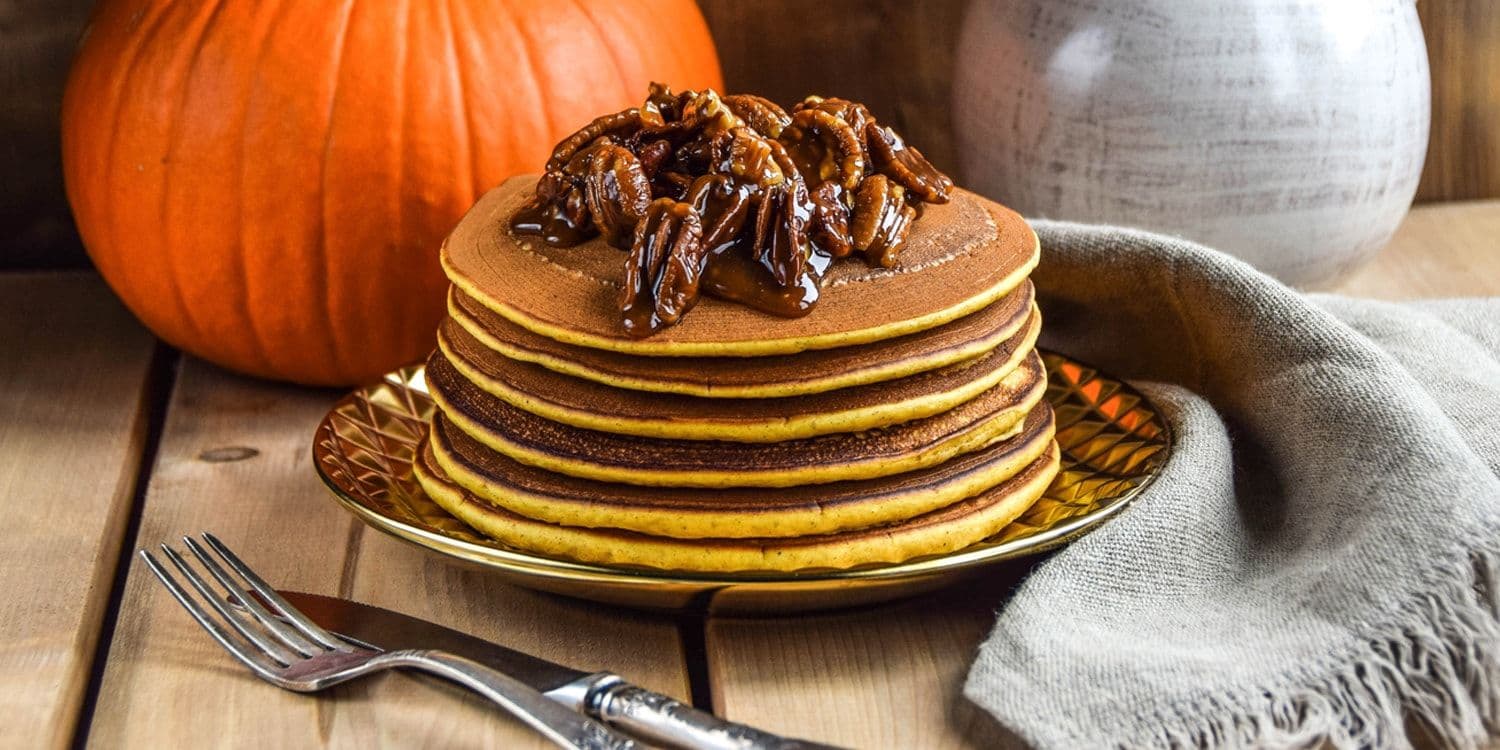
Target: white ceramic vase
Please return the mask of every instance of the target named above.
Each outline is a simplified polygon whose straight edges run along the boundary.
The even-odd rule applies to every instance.
[[[1425,155],[1430,117],[1429,75],[1425,47],[1413,0],[973,0],[960,41],[953,93],[963,183],[1030,216],[1118,224],[1177,234],[1237,255],[1289,283],[1315,286],[1343,275],[1385,245],[1411,203]]]

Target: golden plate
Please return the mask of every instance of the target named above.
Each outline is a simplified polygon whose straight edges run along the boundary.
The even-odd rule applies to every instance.
[[[461,562],[490,570],[517,585],[559,594],[632,607],[699,612],[775,613],[835,608],[914,595],[960,580],[995,562],[1045,551],[1066,543],[1122,510],[1160,471],[1171,448],[1168,427],[1148,398],[1119,380],[1060,354],[1043,352],[1049,378],[1047,395],[1057,415],[1057,439],[1062,452],[1062,469],[1044,496],[1019,518],[993,537],[960,551],[892,564],[787,573],[706,574],[579,563],[514,549],[476,533],[427,498],[411,473],[412,460],[433,409],[420,365],[389,373],[380,383],[356,390],[337,403],[320,424],[313,443],[314,464],[323,480],[344,506],[376,529]]]

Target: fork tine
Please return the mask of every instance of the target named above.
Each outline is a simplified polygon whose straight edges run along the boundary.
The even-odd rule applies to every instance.
[[[256,593],[278,610],[281,615],[306,636],[329,648],[343,650],[348,650],[349,646],[343,643],[293,607],[228,548],[211,533],[205,532],[201,536],[219,555]]]
[[[302,635],[268,612],[256,597],[233,579],[214,558],[210,553],[205,550],[192,537],[184,536],[182,540],[204,568],[223,586],[227,593],[237,599],[256,620],[292,649],[307,657],[321,653],[324,649],[306,640]]]
[[[274,641],[238,613],[231,610],[226,601],[217,595],[203,578],[173,549],[165,544],[160,545],[163,553],[177,568],[202,597],[238,634],[258,647],[272,659],[284,666],[291,664],[298,659],[279,643]]]
[[[274,677],[274,666],[266,656],[238,641],[203,608],[147,550],[139,549],[138,554],[157,579],[166,587],[173,597],[219,644],[239,661],[264,678],[270,679]]]

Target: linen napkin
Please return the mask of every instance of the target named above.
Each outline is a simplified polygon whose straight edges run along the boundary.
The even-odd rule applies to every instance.
[[[1283,746],[1404,747],[1423,733],[1442,746],[1477,747],[1500,729],[1500,298],[1398,304],[1296,293],[1233,258],[1185,241],[1128,230],[1037,221],[1044,258],[1035,276],[1045,320],[1043,343],[1135,381],[1164,411],[1174,430],[1174,450],[1161,476],[1124,513],[1041,564],[1003,607],[968,676],[965,695],[1038,748]]]

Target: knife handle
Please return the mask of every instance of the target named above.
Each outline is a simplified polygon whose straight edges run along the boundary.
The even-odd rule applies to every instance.
[[[530,686],[506,674],[471,659],[435,650],[400,650],[382,653],[375,658],[388,666],[404,666],[440,676],[469,688],[490,700],[559,746],[579,750],[641,750],[637,743],[606,728],[602,722],[590,719],[550,699]]]
[[[667,696],[630,684],[613,674],[602,673],[590,677],[591,686],[584,703],[586,713],[615,728],[660,746],[682,750],[838,750],[834,746],[778,736],[746,725],[724,720]]]

